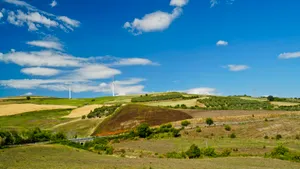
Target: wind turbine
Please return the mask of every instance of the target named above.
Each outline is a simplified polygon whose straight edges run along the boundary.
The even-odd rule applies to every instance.
[[[112,88],[112,95],[114,98],[115,94],[115,86],[114,77],[113,75]]]

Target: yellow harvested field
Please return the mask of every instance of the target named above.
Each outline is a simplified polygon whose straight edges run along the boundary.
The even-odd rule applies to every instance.
[[[270,103],[276,106],[294,106],[299,105],[299,103],[285,102],[274,102],[276,101]]]
[[[92,111],[97,108],[104,106],[102,105],[89,105],[85,106],[75,109],[67,116],[64,117],[67,118],[76,118],[84,116],[82,115],[87,115],[91,112],[89,111]]]
[[[61,109],[69,109],[76,108],[75,106],[71,106],[55,105],[45,105],[27,104],[8,104],[6,105],[0,105],[0,116],[8,116],[17,114],[21,114],[26,112],[39,111],[44,110]]]

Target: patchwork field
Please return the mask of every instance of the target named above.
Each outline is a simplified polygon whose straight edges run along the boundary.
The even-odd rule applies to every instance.
[[[90,111],[92,111],[97,108],[104,106],[102,105],[88,105],[86,106],[85,106],[72,110],[72,112],[68,115],[64,117],[69,118],[74,118],[83,117],[81,116],[86,115],[90,113]]]
[[[76,108],[75,106],[71,106],[57,105],[45,105],[27,104],[9,104],[5,105],[0,105],[0,116],[7,116],[19,114],[27,112],[38,111],[45,110],[62,109],[71,109]]]
[[[254,169],[252,168],[269,169],[277,168],[284,169],[299,169],[300,164],[287,161],[254,157],[233,157],[229,158],[203,159],[190,160],[149,158],[139,158],[135,159],[116,157],[112,156],[100,155],[86,151],[59,145],[34,145],[30,146],[20,147],[0,150],[0,168],[20,168],[25,169],[29,168],[52,169],[61,168],[59,169],[76,168],[105,168],[109,169],[122,168],[147,168],[176,169],[197,168],[202,169],[212,168],[219,169],[223,168],[238,169],[242,168],[245,169]]]

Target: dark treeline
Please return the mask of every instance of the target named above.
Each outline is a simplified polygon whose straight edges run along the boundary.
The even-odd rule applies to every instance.
[[[182,99],[190,99],[199,98],[199,96],[198,95],[184,96],[183,94],[174,92],[173,93],[169,93],[160,95],[151,95],[145,94],[147,95],[142,95],[139,97],[132,98],[131,102],[143,102],[160,101],[165,100]]]
[[[66,139],[66,136],[62,133],[51,133],[50,131],[42,130],[38,128],[37,128],[29,130],[20,132],[16,131],[0,131],[0,147],[3,147],[11,145],[15,145],[24,144],[41,142],[54,141],[59,140]]]

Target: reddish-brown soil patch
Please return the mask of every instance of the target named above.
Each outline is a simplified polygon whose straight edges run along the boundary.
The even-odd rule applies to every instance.
[[[193,117],[181,111],[177,110],[155,107],[148,106],[135,104],[130,104],[132,105],[127,105],[123,107],[116,113],[112,116],[104,121],[98,126],[93,135],[105,135],[122,133],[124,131],[134,128],[142,123],[147,123],[151,126],[155,126],[170,122],[178,121],[191,118]]]

